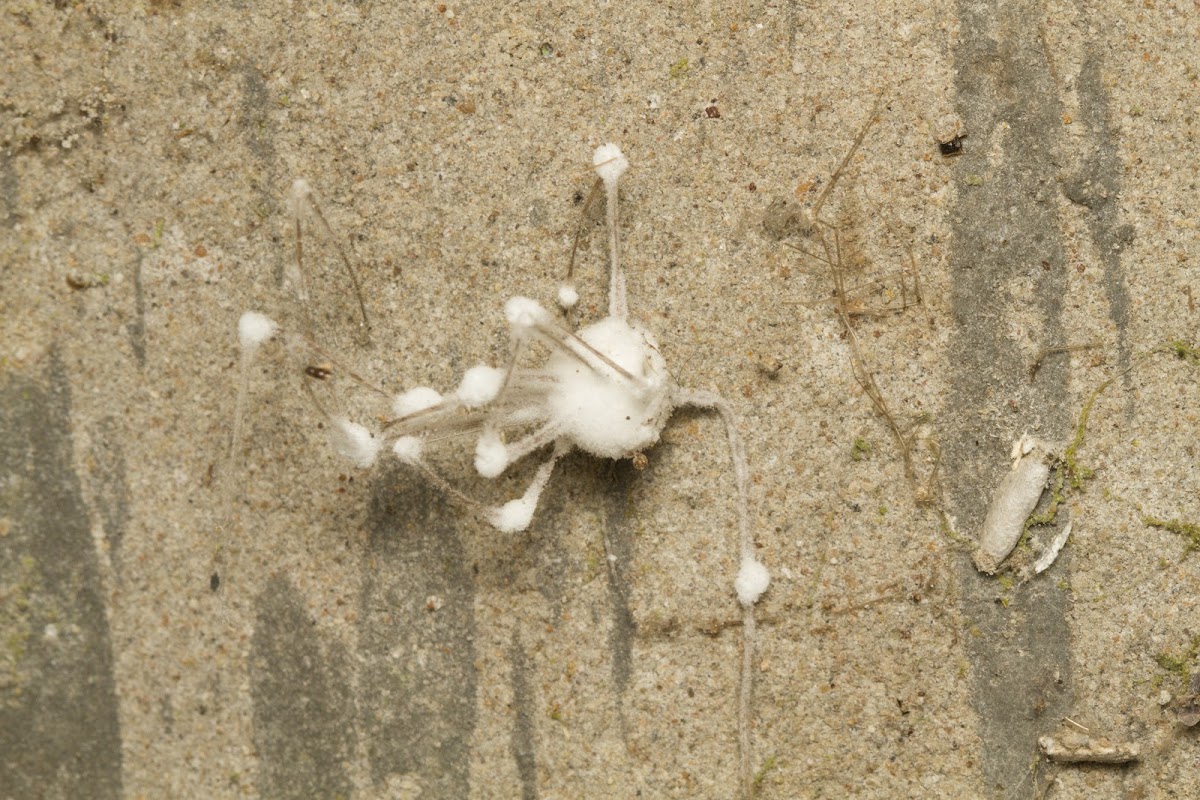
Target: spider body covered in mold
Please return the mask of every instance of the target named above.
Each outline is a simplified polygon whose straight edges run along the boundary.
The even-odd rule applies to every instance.
[[[742,608],[745,637],[739,710],[740,784],[750,786],[749,687],[754,630],[753,607],[770,583],[767,570],[756,556],[749,525],[746,458],[731,406],[716,393],[687,389],[673,382],[653,335],[629,319],[625,283],[619,258],[618,181],[629,162],[615,144],[597,148],[592,161],[605,190],[610,267],[608,316],[573,333],[533,298],[513,297],[503,306],[513,346],[505,368],[480,365],[467,370],[455,391],[444,394],[428,387],[415,387],[391,399],[391,419],[374,430],[328,410],[312,390],[312,383],[324,380],[337,364],[306,370],[305,389],[328,422],[334,449],[358,467],[367,469],[388,452],[499,530],[510,534],[527,529],[557,461],[575,448],[602,458],[644,460],[642,452],[656,443],[674,409],[690,406],[717,412],[725,424],[736,487],[740,564],[734,587]],[[522,495],[499,506],[486,506],[450,484],[423,456],[427,443],[457,435],[476,435],[474,467],[483,478],[497,478],[512,464],[546,448],[551,448]],[[244,372],[263,343],[281,333],[280,325],[257,312],[246,312],[238,323]],[[292,188],[297,242],[297,279],[304,302],[300,239],[302,218],[312,216],[329,235],[329,228],[305,181],[297,180]],[[531,344],[537,341],[549,348],[550,355],[540,367],[521,366]],[[569,277],[558,293],[558,305],[570,310],[579,299]],[[243,378],[233,442],[238,440],[246,382]],[[350,261],[338,250],[357,290],[358,283]],[[513,442],[505,441],[505,432],[522,432]],[[367,384],[348,370],[341,370],[360,383]]]

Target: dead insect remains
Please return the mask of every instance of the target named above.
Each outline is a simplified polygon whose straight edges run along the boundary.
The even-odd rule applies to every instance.
[[[326,362],[305,367],[305,391],[328,424],[334,450],[358,468],[367,469],[385,457],[394,458],[503,533],[525,531],[532,523],[539,500],[561,458],[576,449],[601,458],[631,459],[637,469],[646,466],[645,450],[655,445],[674,410],[690,406],[718,413],[725,426],[735,485],[740,568],[732,584],[743,611],[744,642],[738,705],[739,777],[741,792],[748,797],[753,780],[749,700],[755,632],[753,607],[769,586],[769,573],[755,555],[747,500],[748,466],[732,406],[717,393],[686,388],[674,381],[652,332],[629,318],[625,279],[621,268],[618,217],[618,182],[629,163],[617,145],[607,144],[594,151],[593,164],[606,195],[610,271],[607,316],[574,332],[534,298],[514,296],[503,305],[511,342],[511,353],[504,366],[478,365],[467,369],[457,387],[447,393],[421,385],[394,396],[354,374],[303,334],[287,330],[260,313],[246,312],[238,323],[244,374],[258,350],[271,338],[293,338]],[[427,450],[443,439],[473,437],[475,471],[485,479],[495,479],[519,461],[541,453],[541,461],[521,496],[491,506],[454,485],[427,460]],[[326,386],[335,373],[390,401],[389,408],[379,410],[380,423],[353,421],[345,412],[318,398],[314,385]],[[328,235],[329,229],[305,181],[295,181],[292,199],[296,225],[296,279],[303,303],[301,220],[312,217]],[[557,294],[558,305],[570,310],[579,300],[570,272]],[[234,435],[235,449],[240,435],[246,383],[243,378]],[[358,280],[340,246],[338,252],[358,292]],[[540,350],[550,354],[539,363],[533,361]],[[364,330],[367,311],[359,298]]]

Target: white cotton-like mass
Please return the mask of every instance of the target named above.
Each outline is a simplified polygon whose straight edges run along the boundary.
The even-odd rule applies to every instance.
[[[520,532],[526,530],[530,524],[536,508],[538,497],[523,497],[506,502],[504,505],[489,512],[488,521],[501,532],[508,533]]]
[[[548,318],[548,314],[537,301],[526,297],[516,296],[507,301],[504,309],[506,318],[510,325],[516,328],[529,328]]]
[[[509,463],[507,447],[495,430],[487,429],[481,435],[477,443],[475,455],[475,466],[478,472],[482,477],[490,479],[498,476],[505,470]]]
[[[593,161],[597,174],[604,182],[607,190],[612,190],[623,173],[629,166],[629,162],[620,149],[616,144],[609,143],[597,148],[594,154]]]
[[[394,443],[392,448],[394,453],[401,462],[411,465],[416,465],[421,459],[423,444],[423,440],[417,436],[404,436],[397,439]]]
[[[560,306],[564,309],[572,309],[578,303],[579,297],[577,290],[570,284],[564,284],[560,286],[557,295],[557,300]]]
[[[427,409],[441,402],[442,396],[435,390],[429,387],[416,387],[396,397],[393,402],[392,411],[396,417],[405,417]]]
[[[747,608],[753,606],[767,589],[770,581],[769,574],[765,566],[752,556],[746,556],[742,560],[734,585],[740,603]]]
[[[336,418],[331,427],[331,441],[336,452],[349,460],[356,466],[364,469],[370,467],[376,459],[381,443],[363,426],[343,418]]]
[[[649,334],[619,318],[609,317],[579,331],[578,337],[641,382],[640,386],[620,377],[595,370],[573,355],[560,351],[551,356],[546,369],[555,379],[548,403],[552,418],[569,440],[590,454],[606,458],[623,458],[648,448],[657,441],[670,410],[668,377],[665,362]]]
[[[492,401],[500,391],[504,380],[504,370],[486,365],[478,365],[469,369],[465,372],[456,393],[459,400],[466,406],[472,409],[480,407]]]
[[[273,336],[278,329],[277,323],[263,314],[256,312],[244,312],[239,320],[238,329],[240,345],[245,352],[251,353]]]

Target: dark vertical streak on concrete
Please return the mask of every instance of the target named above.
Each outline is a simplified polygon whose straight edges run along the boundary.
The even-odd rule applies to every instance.
[[[17,375],[0,387],[0,516],[8,534],[0,539],[0,793],[7,797],[84,797],[101,799],[121,797],[121,745],[111,643],[102,585],[79,480],[73,469],[69,386],[61,364],[55,356],[48,372],[49,388]]]
[[[632,646],[636,633],[636,622],[631,609],[631,592],[630,571],[634,554],[634,525],[629,516],[630,495],[636,472],[628,460],[602,462],[606,474],[606,488],[605,541],[608,570],[608,588],[613,622],[609,636],[609,645],[612,656],[612,671],[614,686],[619,697],[624,695],[632,675]]]
[[[334,644],[321,645],[313,619],[305,612],[303,599],[287,578],[273,577],[256,600],[256,622],[251,645],[250,675],[254,725],[254,741],[260,757],[259,781],[262,797],[278,800],[312,798],[349,798],[353,788],[345,767],[355,751],[345,658],[339,658]]]
[[[90,502],[99,514],[109,545],[110,558],[115,572],[119,576],[123,538],[130,516],[126,460],[122,443],[125,439],[116,418],[107,417],[100,423],[92,434],[91,456],[95,466],[96,480],[92,482]]]
[[[948,346],[952,388],[944,424],[948,502],[962,532],[976,535],[995,487],[1008,467],[1011,437],[1025,428],[1051,440],[1063,437],[1069,427],[1065,360],[1045,364],[1035,386],[1028,385],[1028,365],[1010,336],[1004,311],[1012,309],[1010,282],[1032,280],[1035,290],[1034,307],[1014,310],[1040,316],[1047,346],[1062,342],[1061,301],[1066,285],[1064,254],[1057,223],[1056,151],[1062,128],[1056,92],[1039,35],[1040,6],[1034,3],[984,4],[959,2],[960,38],[955,52],[957,97],[970,148],[952,164],[958,179],[951,264],[955,331]],[[973,701],[979,714],[985,794],[1002,794],[1028,779],[1028,767],[1036,752],[1036,735],[1055,724],[1069,702],[1070,653],[1066,595],[1053,580],[1039,579],[1017,589],[1008,608],[995,602],[1000,592],[995,579],[980,577],[965,554],[960,563],[964,616],[981,634],[966,637],[974,674]],[[965,176],[984,175],[983,185],[969,185]],[[1060,561],[1055,570],[1060,579],[1068,563]]]
[[[530,667],[527,654],[521,644],[518,634],[514,632],[510,652],[510,660],[512,667],[513,710],[514,716],[511,744],[512,755],[517,765],[522,791],[522,800],[534,800],[538,797],[537,786],[534,697],[530,684]]]
[[[469,796],[469,747],[476,720],[474,581],[457,527],[459,513],[442,496],[413,480],[406,472],[394,471],[379,476],[374,487],[368,522],[370,536],[359,629],[361,731],[366,735],[372,782],[380,786],[391,775],[415,773],[422,788],[422,798],[460,798]]]
[[[142,267],[144,256],[139,250],[133,264],[133,283],[135,295],[135,317],[126,327],[139,369],[144,369],[146,364],[145,309],[145,297]]]
[[[1121,168],[1117,145],[1117,133],[1110,125],[1108,99],[1102,78],[1102,62],[1097,54],[1089,52],[1085,57],[1075,86],[1080,100],[1080,119],[1076,121],[1087,132],[1078,143],[1085,153],[1076,170],[1064,180],[1062,190],[1070,201],[1088,209],[1087,221],[1092,240],[1103,264],[1103,279],[1109,303],[1110,316],[1117,328],[1118,365],[1124,374],[1126,386],[1131,386],[1132,377],[1128,370],[1132,356],[1128,339],[1130,304],[1127,286],[1121,263],[1121,253],[1134,239],[1134,228],[1130,225],[1121,223],[1119,205]]]
[[[240,126],[243,130],[250,151],[260,167],[250,178],[251,187],[262,209],[269,211],[278,208],[278,195],[285,188],[279,185],[278,177],[277,154],[271,137],[270,94],[262,74],[255,66],[247,64],[242,67],[242,97]],[[281,258],[274,261],[272,280],[277,287],[283,284],[284,262]]]
[[[19,213],[20,184],[17,171],[11,156],[7,155],[0,155],[0,202],[3,208],[3,214],[0,223],[11,229],[20,221],[21,217]]]

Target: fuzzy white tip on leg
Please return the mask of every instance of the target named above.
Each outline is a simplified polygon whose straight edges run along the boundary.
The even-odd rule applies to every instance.
[[[507,468],[509,461],[507,447],[495,430],[488,429],[482,433],[477,443],[475,455],[475,466],[478,472],[482,477],[490,479],[498,476]]]
[[[246,312],[240,317],[238,325],[239,341],[243,351],[249,354],[254,352],[262,344],[271,338],[278,331],[278,324],[259,312]]]
[[[767,589],[770,581],[769,574],[765,566],[752,556],[746,556],[742,560],[734,585],[740,603],[745,607],[752,607]]]
[[[299,218],[312,193],[311,187],[307,180],[299,178],[293,181],[289,201],[289,208],[293,217]]]
[[[504,310],[507,321],[514,329],[528,329],[548,318],[548,314],[537,301],[524,297],[518,296],[510,299],[506,302]]]
[[[558,289],[557,300],[561,308],[568,310],[575,307],[578,304],[579,296],[577,291],[572,284],[564,284]]]
[[[609,143],[597,148],[594,154],[593,161],[598,176],[604,181],[606,188],[610,190],[614,188],[619,178],[628,167],[630,163],[616,144]]]
[[[335,418],[331,430],[331,438],[334,449],[340,455],[351,461],[355,466],[365,469],[373,464],[379,452],[381,442],[373,436],[367,428],[343,418]]]
[[[456,392],[458,399],[467,407],[471,409],[478,408],[492,401],[498,394],[503,384],[505,374],[504,370],[484,365],[478,365],[467,370],[464,374],[461,382]]]
[[[396,417],[405,417],[427,409],[441,402],[442,396],[434,389],[427,387],[416,387],[396,397],[393,402],[392,410]]]
[[[401,462],[410,465],[417,465],[420,461],[422,453],[423,441],[419,436],[404,436],[397,439],[394,443],[392,448],[394,453]]]
[[[506,503],[502,506],[491,511],[488,516],[488,522],[503,533],[514,533],[524,531],[529,527],[536,508],[538,496],[529,497],[524,496]]]

